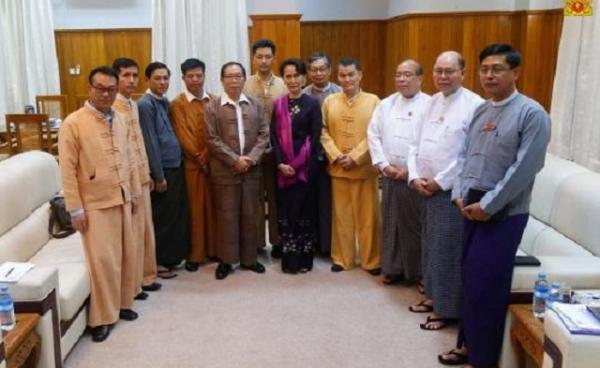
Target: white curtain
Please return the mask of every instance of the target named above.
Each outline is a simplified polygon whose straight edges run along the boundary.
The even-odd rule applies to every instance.
[[[220,69],[223,64],[230,61],[236,61],[245,66],[248,72],[249,59],[248,40],[248,19],[245,0],[154,0],[154,5],[152,35],[152,61],[161,61],[167,64],[172,74],[168,97],[172,98],[183,90],[184,85],[181,79],[180,65],[185,59],[193,57],[206,62],[206,75],[205,90],[209,92],[220,93],[221,89],[220,76]]]
[[[25,105],[35,105],[35,95],[60,94],[60,85],[58,63],[55,42],[52,14],[51,0],[1,0],[0,6],[0,130],[5,130],[4,114],[9,113],[23,113]]]
[[[600,173],[600,15],[599,0],[594,0],[594,16],[568,16],[564,18],[554,85],[551,111],[552,125],[552,136],[549,151],[562,157],[573,161]]]

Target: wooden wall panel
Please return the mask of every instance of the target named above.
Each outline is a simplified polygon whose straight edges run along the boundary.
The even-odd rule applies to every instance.
[[[561,11],[552,13],[543,13],[531,14],[531,13],[520,15],[522,24],[525,24],[525,31],[521,32],[521,51],[523,55],[523,64],[519,87],[523,92],[538,101],[549,111],[551,103],[554,78],[556,70],[559,43],[562,29],[563,16]]]
[[[435,92],[431,76],[434,59],[442,51],[452,49],[462,52],[466,60],[465,86],[482,94],[478,73],[478,54],[485,45],[495,42],[510,42],[523,53],[522,75],[518,83],[519,90],[537,100],[549,110],[563,17],[561,9],[540,11],[446,13],[442,14],[410,14],[386,20],[352,21],[300,22],[300,15],[253,16],[253,25],[250,29],[250,42],[263,37],[274,39],[278,48],[274,68],[276,72],[281,59],[299,56],[305,60],[315,51],[325,52],[331,56],[334,64],[344,55],[358,58],[363,66],[363,89],[383,97],[394,91],[393,76],[397,64],[403,59],[413,58],[421,62],[425,69],[424,90],[429,93]],[[143,69],[151,57],[151,29],[56,31],[62,93],[69,95],[72,102],[77,94],[87,94],[87,74],[93,66],[110,63],[118,56],[128,56],[136,59]],[[77,64],[81,65],[81,76],[68,75],[68,67]],[[137,92],[144,92],[145,86],[142,82]],[[335,69],[332,78],[335,82]]]
[[[341,22],[301,22],[301,56],[304,61],[313,53],[319,51],[327,53],[331,58],[334,66],[341,57],[354,57],[360,61],[363,71],[362,88],[366,91],[380,95],[384,93],[385,71],[383,67],[385,59],[384,55],[386,36],[385,21],[345,21]],[[332,72],[332,80],[336,82],[335,67]]]
[[[495,12],[439,14],[414,14],[388,19],[386,28],[387,38],[385,54],[385,68],[384,77],[385,95],[393,92],[394,88],[392,76],[397,64],[405,58],[414,58],[422,63],[425,69],[423,90],[429,93],[435,92],[432,80],[432,68],[436,55],[445,50],[453,49],[463,53],[466,62],[465,86],[483,95],[483,90],[480,84],[478,72],[479,53],[487,44],[500,42],[512,44],[523,54],[522,75],[517,84],[519,90],[540,102],[546,109],[550,108],[551,97],[559,43],[562,26],[562,9],[539,11]]]
[[[256,41],[264,38],[272,40],[276,46],[276,54],[272,69],[275,74],[279,74],[279,63],[289,57],[299,57],[300,53],[300,19],[301,15],[297,14],[290,14],[288,15],[251,15],[252,22],[252,26],[250,30],[250,47]]]
[[[146,87],[143,81],[143,70],[150,61],[151,55],[151,29],[119,29],[115,30],[71,30],[65,31],[57,30],[55,34],[61,85],[61,93],[69,96],[70,112],[77,107],[76,95],[84,95],[88,93],[88,74],[95,66],[112,64],[113,60],[118,57],[130,57],[137,61],[140,66],[141,83],[136,92],[140,93],[144,91]],[[80,75],[69,75],[69,68],[80,65]]]

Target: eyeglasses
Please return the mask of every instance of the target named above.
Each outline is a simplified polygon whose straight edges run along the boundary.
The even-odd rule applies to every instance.
[[[238,80],[244,79],[244,76],[242,75],[225,75],[224,74],[223,79]]]
[[[405,77],[403,78],[409,79],[416,76],[416,74],[411,72],[399,72],[395,73],[395,78],[400,78]]]
[[[326,73],[329,69],[330,68],[323,66],[325,67],[315,68],[317,67],[311,68],[309,68],[309,71],[312,73]]]
[[[106,93],[111,94],[115,94],[117,91],[118,90],[116,86],[110,87],[97,86],[92,84],[91,87],[101,94],[105,94]]]
[[[493,65],[495,66],[489,67],[480,67],[479,71],[480,75],[487,75],[491,72],[492,76],[498,76],[504,72],[512,69],[499,66]]]
[[[433,70],[434,75],[439,76],[445,75],[447,76],[451,76],[458,72],[460,70],[458,69],[443,69],[437,68]]]

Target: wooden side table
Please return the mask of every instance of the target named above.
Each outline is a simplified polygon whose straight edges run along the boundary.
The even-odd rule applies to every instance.
[[[41,337],[34,331],[40,318],[38,314],[26,313],[21,314],[16,314],[16,326],[4,336],[4,340],[6,352],[7,368],[18,367],[36,367],[41,353]]]
[[[534,317],[531,304],[513,304],[508,307],[513,317],[513,323],[510,331],[511,341],[514,349],[518,367],[522,368],[526,367],[525,353],[532,357],[538,366],[541,367],[544,353],[544,329],[542,321]]]

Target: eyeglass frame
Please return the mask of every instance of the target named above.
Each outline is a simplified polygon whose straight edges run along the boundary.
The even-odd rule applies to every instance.
[[[118,86],[109,87],[105,87],[97,86],[93,84],[89,84],[90,87],[94,89],[101,94],[103,94],[108,93],[109,95],[112,94],[116,94],[118,91]]]

